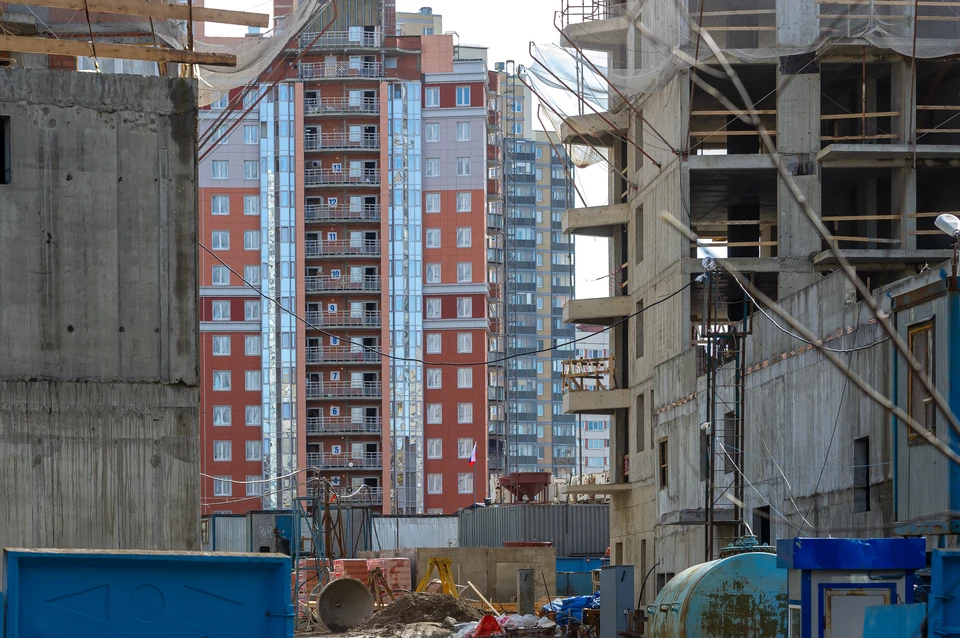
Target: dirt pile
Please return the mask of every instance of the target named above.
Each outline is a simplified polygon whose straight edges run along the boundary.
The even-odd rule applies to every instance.
[[[410,593],[401,597],[394,603],[378,611],[360,626],[359,629],[370,629],[392,625],[428,622],[441,623],[448,617],[452,617],[458,622],[479,621],[483,616],[482,612],[466,602],[444,594],[420,593]]]

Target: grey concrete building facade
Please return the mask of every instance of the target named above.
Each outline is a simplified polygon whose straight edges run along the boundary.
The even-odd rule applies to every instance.
[[[199,550],[197,203],[197,86],[192,80],[0,68],[0,116],[4,169],[0,175],[0,306],[2,313],[0,337],[0,462],[0,546],[123,549]]]

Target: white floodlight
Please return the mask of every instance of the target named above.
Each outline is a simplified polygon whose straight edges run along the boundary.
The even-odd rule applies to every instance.
[[[935,221],[935,226],[943,232],[953,237],[960,237],[960,219],[954,215],[950,214],[940,214]]]

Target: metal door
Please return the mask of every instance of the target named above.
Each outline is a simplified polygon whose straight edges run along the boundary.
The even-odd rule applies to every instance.
[[[821,585],[821,620],[819,637],[824,638],[862,638],[864,622],[864,611],[866,607],[878,605],[890,605],[894,591],[894,585],[880,585],[879,587],[847,586],[832,585]]]
[[[945,550],[935,549],[932,555],[931,584],[928,602],[929,635],[941,638],[960,638],[960,588],[960,550]]]

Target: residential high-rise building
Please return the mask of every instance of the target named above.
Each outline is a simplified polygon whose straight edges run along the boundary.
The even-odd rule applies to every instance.
[[[398,12],[396,20],[398,33],[404,35],[412,36],[419,35],[440,35],[443,33],[442,24],[442,15],[433,13],[432,7],[422,7],[416,12]]]

